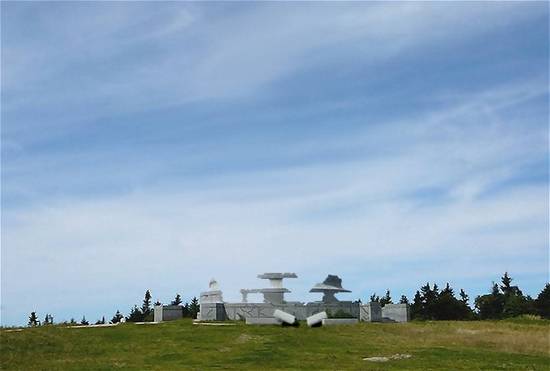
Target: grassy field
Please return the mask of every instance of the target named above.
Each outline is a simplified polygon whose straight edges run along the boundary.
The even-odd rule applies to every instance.
[[[233,326],[206,326],[194,325],[188,319],[154,325],[123,324],[115,327],[72,329],[57,327],[32,328],[17,332],[2,330],[0,357],[2,370],[71,370],[144,369],[167,370],[189,369],[200,370],[208,369],[261,370],[268,369],[367,370],[550,370],[550,321],[536,320],[522,320],[494,322],[414,322],[406,324],[366,323],[350,326],[315,328],[300,327],[248,326],[238,322]],[[391,356],[397,354],[409,354],[410,358],[390,360],[386,362],[369,362],[364,357]]]

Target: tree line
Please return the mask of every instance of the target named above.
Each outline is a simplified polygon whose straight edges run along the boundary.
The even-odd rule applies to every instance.
[[[548,282],[535,299],[523,293],[518,286],[511,285],[513,280],[506,271],[501,278],[501,285],[493,282],[490,293],[478,296],[474,299],[474,309],[469,304],[469,298],[464,290],[460,289],[457,297],[453,288],[447,283],[441,291],[436,283],[432,285],[428,282],[417,290],[411,303],[403,294],[398,303],[410,305],[411,320],[454,320],[499,319],[514,317],[525,314],[536,315],[550,320],[550,286]],[[379,302],[382,307],[387,304],[394,304],[389,289],[382,298],[374,294],[370,298],[370,302]]]
[[[458,293],[458,297],[448,282],[441,291],[436,283],[432,285],[428,282],[416,291],[412,302],[403,294],[397,303],[410,305],[411,320],[451,320],[502,319],[527,314],[536,315],[550,320],[550,283],[546,284],[536,298],[524,295],[518,286],[512,285],[513,280],[506,271],[501,278],[500,284],[493,282],[489,293],[475,297],[473,309],[469,304],[469,297],[462,288]],[[135,322],[153,321],[153,309],[150,290],[146,290],[143,301],[141,306],[134,305],[126,317],[118,310],[108,323],[114,324],[122,321]],[[191,301],[184,304],[180,294],[176,294],[170,305],[182,305],[183,317],[196,318],[199,308],[199,300],[194,296]],[[47,313],[44,320],[40,321],[35,311],[30,313],[28,326],[50,325],[54,324],[54,316]],[[373,294],[370,298],[370,302],[378,302],[383,306],[394,302],[388,289],[383,297]],[[69,321],[60,322],[59,324],[70,325],[88,325],[89,321],[84,316],[79,323],[73,318]],[[103,317],[94,324],[107,324],[106,319]],[[158,300],[154,305],[162,305]]]
[[[151,303],[151,295],[150,290],[146,290],[141,306],[134,305],[130,310],[128,315],[124,316],[118,309],[109,322],[107,322],[104,316],[95,322],[95,324],[115,324],[122,321],[135,322],[153,321],[153,307]],[[200,309],[199,300],[195,297],[192,298],[190,302],[183,303],[181,296],[178,292],[170,304],[173,305],[181,305],[182,309],[183,317],[191,318],[195,318]],[[50,313],[46,314],[44,320],[40,321],[37,313],[34,311],[29,314],[28,325],[30,327],[48,325],[54,325],[54,317]],[[59,322],[56,324],[72,326],[73,325],[88,325],[91,323],[83,316],[81,321],[77,322],[73,317],[68,321]],[[155,305],[162,305],[158,299]]]

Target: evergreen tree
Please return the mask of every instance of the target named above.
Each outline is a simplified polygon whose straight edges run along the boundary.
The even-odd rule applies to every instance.
[[[190,308],[189,303],[186,302],[184,306],[183,307],[183,311],[182,309],[183,315],[183,317],[191,317],[190,312]]]
[[[503,277],[501,277],[502,286],[501,284],[500,288],[505,295],[509,294],[511,291],[512,290],[511,283],[514,280],[510,277],[509,277],[507,272],[506,271]]]
[[[433,318],[439,320],[459,320],[467,318],[467,313],[464,305],[461,301],[457,300],[454,294],[454,290],[450,286],[448,282],[445,287],[438,296],[433,306]]]
[[[547,283],[540,293],[538,294],[537,298],[534,303],[536,310],[537,314],[546,319],[550,319],[550,283]]]
[[[448,282],[447,281],[445,288],[441,291],[440,295],[449,295],[454,296],[454,291],[450,286]]]
[[[414,297],[413,302],[410,309],[411,317],[411,319],[423,319],[423,301],[421,293],[417,290]]]
[[[432,293],[433,291],[433,294],[436,300],[439,295],[439,291],[438,287],[436,283],[434,283]]]
[[[48,325],[50,324],[49,319],[49,314],[46,314],[43,322],[41,323],[44,325]]]
[[[199,311],[200,311],[200,307],[198,299],[195,297],[193,297],[189,306],[189,313],[191,317],[192,318],[196,318]]]
[[[492,294],[488,294],[476,297],[475,302],[475,306],[478,312],[480,319],[498,319],[502,318],[502,316],[504,305],[504,295],[500,293],[499,288],[497,284],[493,282],[491,293]]]
[[[28,326],[30,327],[34,327],[39,325],[39,321],[37,316],[36,313],[37,312],[32,311],[29,317]]]
[[[105,318],[103,315],[102,319],[97,320],[95,323],[97,325],[105,324],[106,323]]]
[[[144,318],[144,316],[141,310],[135,305],[131,310],[129,315],[125,319],[129,322],[142,322]]]
[[[69,324],[71,326],[77,325],[77,323],[75,319],[73,318],[71,318]]]
[[[154,305],[157,306],[159,306],[163,304],[158,300],[157,300]]]
[[[180,305],[182,302],[180,294],[176,294],[175,299],[170,303],[173,305]]]
[[[151,295],[149,290],[146,290],[146,291],[141,309],[142,319],[149,315],[151,311]]]
[[[380,297],[375,294],[377,293],[373,293],[370,297],[370,302],[378,302],[379,304],[380,300]]]
[[[460,299],[463,304],[468,305],[469,298],[465,291],[462,289],[461,289],[459,294],[461,299]]]
[[[113,324],[119,323],[120,322],[122,318],[124,318],[122,314],[121,314],[118,309],[113,317],[110,322]]]
[[[384,297],[380,299],[380,303],[381,307],[383,307],[387,304],[392,304],[392,301],[389,289],[387,289]]]
[[[400,299],[399,304],[409,304],[409,302],[408,298],[404,295],[402,295]]]
[[[86,319],[84,315],[80,323],[82,325],[89,325],[89,323]]]
[[[421,287],[422,302],[421,317],[427,320],[431,320],[435,319],[434,311],[434,307],[439,296],[438,289],[436,284],[434,284],[433,289],[430,286],[429,281],[426,285]]]

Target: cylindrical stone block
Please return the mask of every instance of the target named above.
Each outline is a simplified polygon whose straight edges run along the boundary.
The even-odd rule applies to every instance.
[[[296,317],[290,314],[285,312],[278,309],[277,308],[274,312],[273,316],[286,323],[290,324],[294,324],[296,320]]]
[[[321,323],[323,319],[324,319],[328,318],[327,313],[324,311],[317,313],[307,318],[307,325],[310,327],[314,326]]]

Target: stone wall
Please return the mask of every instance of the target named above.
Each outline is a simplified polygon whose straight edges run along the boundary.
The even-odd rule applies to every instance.
[[[306,304],[293,302],[281,304],[261,303],[225,303],[224,306],[227,319],[234,320],[238,320],[248,318],[261,318],[272,317],[275,310],[278,309],[293,315],[299,320],[303,320],[312,315],[324,311],[331,314],[335,314],[339,311],[347,313],[355,318],[359,318],[359,304],[350,302],[341,302],[329,303],[315,302]],[[203,310],[201,304],[201,319],[209,319],[213,317],[210,311],[203,316]],[[204,310],[208,310],[206,306]]]
[[[162,308],[162,321],[167,321],[179,319],[183,317],[183,306],[179,305],[163,305]]]
[[[406,304],[386,304],[382,309],[382,317],[396,322],[406,322],[410,321],[410,315],[409,306]]]
[[[247,318],[268,318],[273,317],[274,310],[278,309],[293,315],[299,320],[303,320],[312,315],[320,312],[325,311],[330,315],[334,315],[340,311],[349,314],[353,317],[368,322],[378,322],[382,321],[384,317],[390,320],[398,322],[407,322],[409,319],[409,307],[405,304],[389,304],[382,308],[379,303],[375,303],[361,304],[348,301],[331,303],[315,302],[305,304],[298,302],[290,302],[282,304],[260,303],[201,303],[199,319],[207,321],[239,320],[243,320]]]
[[[216,321],[222,321],[228,319],[225,309],[225,305],[222,303],[200,303],[200,311],[198,317],[199,320]]]

